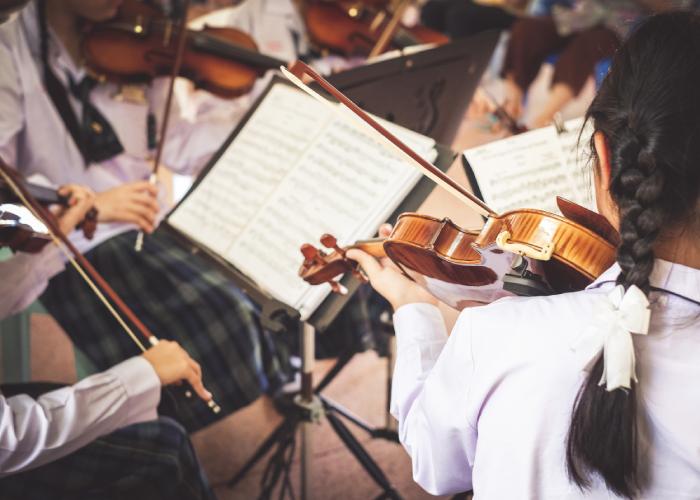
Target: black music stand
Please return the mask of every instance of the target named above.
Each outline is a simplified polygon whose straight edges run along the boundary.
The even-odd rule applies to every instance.
[[[432,138],[441,144],[452,144],[479,82],[488,65],[500,37],[500,31],[488,31],[441,46],[412,53],[408,49],[403,56],[385,59],[338,73],[328,77],[328,81],[366,111]]]
[[[314,385],[312,371],[314,359],[315,334],[325,332],[359,286],[359,281],[348,275],[341,281],[348,291],[346,295],[331,294],[326,299],[305,322],[301,320],[299,311],[275,298],[242,272],[215,252],[196,242],[170,224],[167,217],[162,226],[172,233],[194,253],[200,253],[218,266],[258,306],[262,326],[274,332],[299,334],[302,364],[301,373],[301,390],[291,400],[278,402],[278,408],[284,416],[284,421],[269,436],[229,483],[232,488],[276,445],[266,472],[266,488],[261,494],[261,498],[268,498],[278,483],[282,483],[283,493],[292,491],[289,479],[297,427],[301,429],[301,457],[302,465],[301,498],[308,498],[307,492],[310,481],[310,428],[323,417],[327,418],[334,431],[382,491],[380,498],[401,499],[386,476],[345,424],[340,417],[347,419],[375,437],[385,438],[398,442],[396,432],[388,429],[376,429],[322,395],[322,391],[352,358],[355,352],[342,355],[330,371],[318,384]],[[433,183],[422,177],[388,220],[392,223],[400,213],[417,209],[433,188]],[[191,193],[217,162],[257,108],[257,103],[248,113],[213,158],[190,190]],[[435,164],[445,172],[457,156],[450,149],[437,145],[438,157]],[[284,80],[274,79],[270,86],[278,83]]]

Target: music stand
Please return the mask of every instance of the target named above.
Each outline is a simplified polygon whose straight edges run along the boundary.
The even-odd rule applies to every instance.
[[[272,469],[273,479],[272,488],[278,479],[284,482],[282,488],[289,488],[289,468],[292,456],[284,456],[289,444],[293,442],[297,426],[301,426],[301,498],[308,498],[307,492],[310,481],[310,426],[323,417],[327,418],[335,432],[371,477],[383,490],[381,497],[396,499],[400,497],[380,468],[337,415],[342,415],[371,433],[382,434],[382,430],[373,429],[324,397],[321,392],[350,360],[351,356],[343,356],[318,385],[314,386],[312,370],[315,357],[314,348],[315,333],[326,330],[360,285],[359,281],[348,275],[341,281],[348,291],[346,295],[330,294],[306,321],[302,321],[299,311],[277,299],[238,269],[215,252],[196,242],[171,224],[168,216],[161,225],[194,253],[200,253],[222,270],[258,307],[262,326],[274,332],[294,332],[299,335],[302,361],[301,378],[301,390],[291,403],[280,409],[285,415],[283,422],[264,442],[229,483],[232,487],[277,444],[279,445],[271,460],[287,459]],[[274,84],[287,81],[276,78],[246,115],[212,159],[187,194],[170,213],[175,212],[223,155],[233,140],[243,128]],[[409,194],[399,205],[388,221],[393,222],[400,213],[417,209],[433,188],[433,183],[422,177]],[[447,148],[437,144],[438,157],[435,164],[445,172],[457,155]],[[394,432],[389,438],[398,442]]]
[[[462,122],[472,97],[491,58],[500,37],[500,31],[487,31],[468,38],[458,40],[442,46],[379,61],[338,73],[328,77],[328,81],[366,111],[432,138],[441,144],[451,145]]]

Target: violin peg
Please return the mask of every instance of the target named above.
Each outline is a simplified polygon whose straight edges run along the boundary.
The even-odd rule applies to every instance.
[[[326,234],[322,235],[320,241],[326,248],[332,249],[339,253],[340,255],[345,256],[345,251],[339,247],[336,238],[330,234],[326,233]]]
[[[312,245],[307,243],[301,244],[300,250],[305,259],[311,261],[315,259],[318,255],[318,250]]]

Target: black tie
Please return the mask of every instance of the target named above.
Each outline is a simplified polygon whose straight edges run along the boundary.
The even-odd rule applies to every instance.
[[[77,85],[69,78],[72,93],[82,102],[82,120],[79,122],[69,100],[67,91],[64,86],[53,72],[48,61],[48,47],[49,37],[45,14],[45,0],[40,0],[37,6],[40,30],[41,57],[46,90],[72,138],[81,153],[86,166],[93,162],[101,162],[123,152],[123,147],[110,124],[104,117],[92,104],[89,98],[91,90],[97,83],[94,79],[86,77]]]
[[[80,100],[82,107],[82,118],[79,126],[80,132],[81,150],[87,163],[103,161],[122,153],[124,149],[112,127],[106,119],[91,102],[90,97],[91,90],[99,83],[94,78],[86,76],[77,84],[69,78],[71,93]]]

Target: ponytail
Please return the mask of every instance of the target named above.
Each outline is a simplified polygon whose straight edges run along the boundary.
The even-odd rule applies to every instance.
[[[588,111],[587,118],[592,120],[595,130],[603,133],[610,146],[610,193],[619,210],[621,242],[617,252],[617,261],[621,270],[616,282],[626,289],[634,285],[648,295],[650,290],[649,280],[654,264],[654,245],[660,232],[669,221],[688,217],[695,209],[700,181],[700,137],[684,127],[695,122],[700,111],[695,93],[700,83],[700,72],[694,62],[700,59],[700,18],[696,14],[676,12],[652,17],[636,30],[615,56],[610,72]],[[604,481],[609,490],[620,496],[633,498],[643,487],[639,472],[637,413],[638,383],[632,381],[630,390],[618,389],[608,392],[600,383],[605,361],[600,356],[575,399],[566,447],[566,462],[570,480],[583,489],[591,487],[591,476],[596,475]]]

